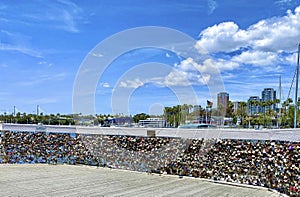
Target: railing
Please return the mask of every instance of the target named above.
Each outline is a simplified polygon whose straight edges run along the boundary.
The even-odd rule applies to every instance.
[[[198,129],[165,128],[141,128],[119,127],[98,127],[70,126],[48,125],[24,124],[2,124],[0,127],[1,130],[14,131],[44,132],[63,133],[91,134],[114,135],[146,136],[149,130],[156,132],[154,135],[160,137],[179,137],[177,138],[216,139],[218,138],[223,139],[243,139],[266,140],[276,140],[300,142],[300,129],[267,129],[263,130],[247,129],[238,129],[232,128],[224,129],[220,128]]]

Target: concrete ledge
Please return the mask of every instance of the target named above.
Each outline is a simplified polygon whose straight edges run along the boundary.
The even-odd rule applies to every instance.
[[[274,140],[287,141],[300,142],[300,128],[294,129],[267,129],[263,130],[245,129],[237,129],[231,128],[225,129],[221,128],[199,129],[191,129],[169,128],[140,128],[118,127],[94,127],[72,126],[47,125],[43,125],[43,131],[47,132],[66,133],[89,134],[112,135],[120,135],[143,136],[147,136],[147,130],[151,130],[155,131],[155,136],[160,137],[169,137],[192,138],[200,138],[209,139],[213,138],[228,139],[241,139],[264,140]],[[0,128],[3,130],[12,131],[19,131],[30,132],[41,131],[39,125],[21,124],[1,124]]]

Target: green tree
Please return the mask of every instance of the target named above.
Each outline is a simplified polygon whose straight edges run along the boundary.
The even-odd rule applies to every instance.
[[[164,111],[164,115],[166,118],[167,122],[171,123],[170,124],[170,126],[175,127],[179,127],[177,126],[181,123],[179,122],[183,122],[182,112],[181,111],[182,107],[179,105],[175,105],[177,106],[169,107],[165,107]]]
[[[144,113],[140,113],[133,116],[133,121],[136,123],[140,122],[138,121],[141,120],[147,120],[145,119],[150,118],[150,115]]]
[[[280,111],[280,120],[281,124],[280,125],[284,127],[290,127],[292,126],[291,122],[291,118],[294,117],[290,115],[293,115],[288,111],[292,110],[293,111],[293,108],[291,108],[293,101],[291,98],[286,99],[283,103],[282,106],[282,107]],[[291,112],[293,113],[295,112]]]
[[[234,105],[233,102],[229,101],[228,106],[226,109],[226,117],[233,117],[233,113],[234,109],[233,110]]]
[[[241,121],[241,124],[244,125],[245,123],[245,121],[244,120],[247,115],[247,103],[243,101],[241,102],[240,102],[237,110],[237,114]]]

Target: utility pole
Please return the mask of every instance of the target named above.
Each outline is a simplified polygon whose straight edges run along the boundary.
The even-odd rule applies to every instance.
[[[208,110],[208,106],[206,106],[205,116],[206,114],[205,119],[205,124],[207,124],[208,120],[208,114],[207,116]]]
[[[298,127],[297,126],[297,118],[298,106],[297,101],[298,103],[298,87],[299,71],[299,64],[300,48],[300,43],[298,43],[298,57],[297,61],[296,76],[296,84],[295,95],[295,99],[294,103],[295,101],[294,117],[294,128]]]
[[[281,120],[282,104],[282,96],[283,98],[282,94],[282,90],[281,79],[281,74],[279,77],[279,102],[277,108],[278,106],[279,111],[276,123],[277,123],[277,127],[278,129],[281,124]]]
[[[282,94],[282,87],[281,78],[281,74],[279,77],[279,106],[281,109],[281,105],[282,97],[283,97]]]

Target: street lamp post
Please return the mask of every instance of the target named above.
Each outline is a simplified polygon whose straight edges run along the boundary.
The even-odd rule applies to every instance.
[[[297,126],[297,113],[298,109],[297,111],[298,106],[297,101],[298,103],[298,87],[299,71],[299,64],[300,48],[300,42],[298,45],[298,57],[297,61],[296,76],[296,82],[295,95],[295,99],[294,103],[295,101],[294,114],[294,128],[298,127]]]

